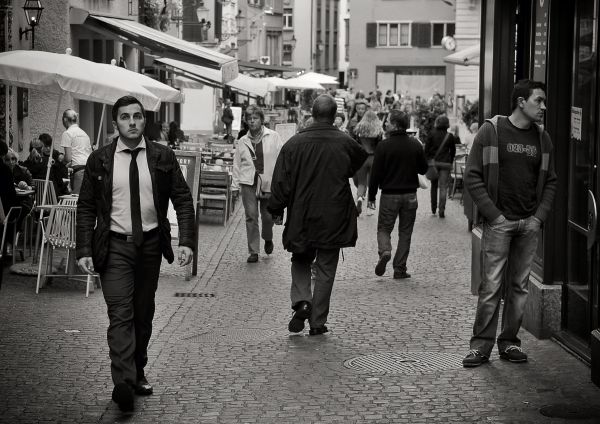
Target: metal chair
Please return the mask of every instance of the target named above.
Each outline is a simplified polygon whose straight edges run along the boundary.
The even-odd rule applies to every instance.
[[[457,190],[459,190],[461,194],[461,198],[460,201],[462,205],[463,198],[463,188],[464,184],[463,177],[464,172],[463,172],[466,161],[466,155],[462,155],[455,158],[450,174],[453,181],[452,186],[450,190],[449,198],[453,198]]]
[[[13,265],[15,262],[15,257],[18,250],[21,254],[21,260],[24,260],[24,248],[18,248],[17,225],[18,220],[20,217],[23,209],[19,206],[14,206],[10,208],[10,209],[4,220],[4,222],[0,224],[2,227],[2,236],[0,244],[0,260],[3,260],[4,253],[5,249],[6,237],[9,227],[12,231],[13,251]],[[0,202],[0,208],[2,205]]]
[[[40,214],[40,210],[43,210],[45,215],[51,206],[58,204],[58,201],[54,185],[52,181],[48,181],[48,188],[45,200],[43,197],[45,181],[44,179],[33,179],[33,187],[35,190],[35,195],[34,206],[31,211],[28,218],[32,221],[33,225],[37,225],[34,254],[34,261],[39,247],[41,232],[41,228],[39,220]],[[33,245],[33,230],[30,233],[30,246]]]
[[[86,277],[86,297],[88,297],[90,291],[94,292],[94,278],[99,282],[99,275],[79,274],[69,273],[69,267],[70,263],[67,259],[65,274],[51,274],[54,249],[60,248],[67,249],[69,257],[76,246],[75,236],[76,226],[76,207],[64,205],[56,205],[50,207],[50,212],[46,226],[42,221],[41,225],[43,236],[40,251],[38,274],[36,289],[36,294],[43,285],[47,277]],[[44,244],[48,244],[46,255],[46,264],[45,273],[42,275],[42,271],[44,256]]]
[[[218,210],[223,212],[223,225],[226,225],[230,215],[231,193],[231,180],[227,171],[217,171],[201,170],[200,181],[200,190],[197,209],[201,216],[203,210]]]

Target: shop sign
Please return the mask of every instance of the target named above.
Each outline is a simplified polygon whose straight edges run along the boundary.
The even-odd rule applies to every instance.
[[[578,107],[571,107],[571,139],[575,141],[581,141],[582,133],[581,128],[582,130],[582,108]]]
[[[533,80],[546,82],[546,61],[547,53],[548,31],[548,13],[550,0],[537,0],[535,3],[535,16],[534,39],[533,62]]]

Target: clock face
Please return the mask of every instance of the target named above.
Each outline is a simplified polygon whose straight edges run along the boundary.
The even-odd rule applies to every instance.
[[[447,35],[448,36],[443,37],[441,45],[447,50],[453,51],[456,47],[456,43],[455,39],[451,36]]]

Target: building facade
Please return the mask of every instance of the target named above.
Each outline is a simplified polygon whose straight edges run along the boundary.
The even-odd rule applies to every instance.
[[[388,90],[412,97],[430,98],[434,93],[444,94],[448,85],[446,67],[443,58],[449,53],[441,47],[441,39],[446,35],[455,35],[455,12],[453,6],[439,0],[372,0],[372,1],[351,1],[351,18],[349,22],[349,60],[350,64],[348,84],[357,90],[370,91],[377,88],[384,93]]]
[[[283,59],[283,0],[238,0],[238,15],[237,19],[238,27],[238,59],[242,61],[259,63],[265,65],[282,65]]]
[[[454,36],[456,43],[456,51],[463,51],[467,49],[476,48],[480,43],[481,9],[481,0],[456,0],[456,30]],[[454,94],[454,104],[458,103],[457,98],[472,102],[478,99],[479,95],[479,66],[475,64],[470,64],[467,66],[462,66],[458,65],[454,66],[454,82],[453,86]]]

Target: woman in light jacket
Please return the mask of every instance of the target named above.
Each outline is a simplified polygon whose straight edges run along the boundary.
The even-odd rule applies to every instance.
[[[273,250],[273,221],[271,215],[267,210],[271,181],[276,160],[283,143],[278,133],[264,126],[264,114],[261,108],[254,105],[247,106],[245,115],[249,130],[237,143],[234,155],[233,168],[232,188],[240,190],[246,218],[246,226],[249,255],[247,262],[257,262],[260,249],[260,238],[264,239],[264,249],[266,254],[271,254]],[[259,210],[262,223],[262,232],[259,234]]]

